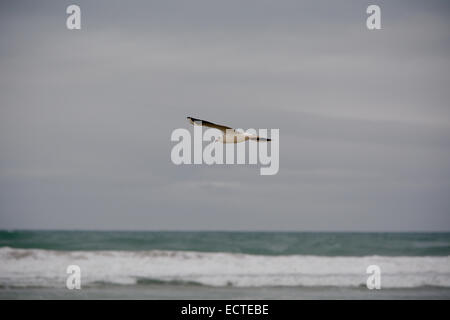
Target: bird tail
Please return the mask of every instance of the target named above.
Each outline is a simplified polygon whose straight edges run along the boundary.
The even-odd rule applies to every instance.
[[[272,140],[269,138],[262,138],[258,136],[254,137],[249,138],[252,140],[261,141],[271,142],[270,141]]]

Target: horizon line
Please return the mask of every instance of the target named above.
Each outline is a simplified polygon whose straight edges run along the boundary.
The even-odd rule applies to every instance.
[[[239,230],[217,229],[213,229],[209,230],[205,229],[153,229],[149,230],[139,229],[52,229],[15,228],[14,229],[0,228],[0,232],[7,232],[28,231],[33,232],[37,231],[48,232],[177,232],[181,233],[186,232],[204,232],[239,233],[252,233],[250,232],[259,233],[450,233],[450,230],[407,230],[393,230],[389,231],[369,230],[363,231],[365,230],[269,230],[265,229],[253,230]]]

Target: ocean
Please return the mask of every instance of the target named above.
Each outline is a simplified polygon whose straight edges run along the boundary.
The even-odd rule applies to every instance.
[[[450,233],[387,233],[269,232],[182,232],[69,231],[0,231],[0,299],[356,299],[450,299]],[[66,286],[68,265],[77,265],[80,269],[81,290],[69,290]],[[373,274],[367,273],[367,268],[372,265],[378,266],[381,289],[370,290],[367,286],[367,280]]]

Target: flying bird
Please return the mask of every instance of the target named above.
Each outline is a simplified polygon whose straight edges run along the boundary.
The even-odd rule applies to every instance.
[[[219,137],[215,140],[224,143],[236,143],[243,142],[248,140],[263,141],[271,141],[271,139],[266,138],[262,138],[254,134],[238,131],[230,127],[213,123],[208,121],[203,120],[190,117],[186,118],[194,125],[204,126],[212,128],[217,129],[223,132],[223,135]]]

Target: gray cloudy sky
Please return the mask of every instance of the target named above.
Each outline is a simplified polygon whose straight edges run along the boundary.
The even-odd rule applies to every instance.
[[[266,0],[180,1],[14,1],[0,3],[0,228],[86,229],[331,230],[379,231],[450,230],[450,3],[446,1],[270,1]],[[241,128],[280,128],[280,172],[274,176],[260,176],[258,166],[213,166],[173,165],[170,159],[172,129],[185,127],[193,130],[186,120],[188,115]],[[382,12],[382,30],[370,31],[365,28],[366,9],[369,4],[380,4]],[[66,30],[66,6],[79,3],[82,13],[82,31]]]

